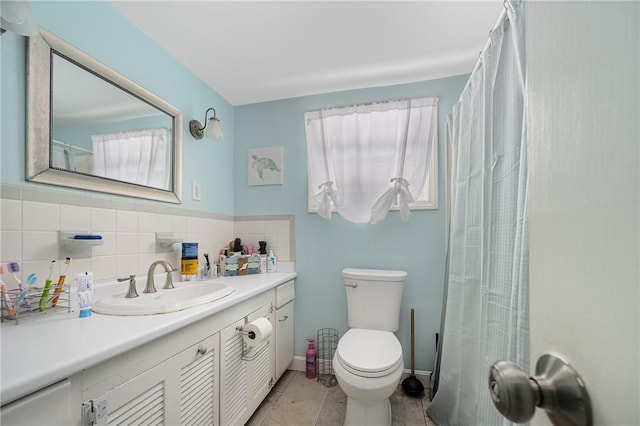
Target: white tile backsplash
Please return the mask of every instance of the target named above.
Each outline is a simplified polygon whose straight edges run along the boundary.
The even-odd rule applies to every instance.
[[[23,261],[51,260],[59,258],[59,235],[57,231],[23,231],[22,236],[22,257]]]
[[[98,232],[102,237],[102,244],[94,247],[92,252],[92,256],[115,256],[117,253],[116,236],[116,232]]]
[[[131,254],[138,254],[138,233],[131,233],[117,232],[116,235],[116,249],[118,255]]]
[[[116,232],[116,210],[111,209],[97,208],[91,208],[91,230],[96,233],[105,232]]]
[[[187,218],[183,216],[178,216],[174,215],[173,218],[173,232],[175,233],[179,233],[183,234],[186,233],[187,229]]]
[[[116,256],[95,256],[91,258],[91,269],[94,274],[94,281],[111,280],[116,279]]]
[[[141,271],[138,265],[138,255],[137,254],[133,255],[120,255],[116,256],[116,271],[118,277],[125,277],[134,274],[140,275],[142,273],[146,273],[146,270]]]
[[[60,221],[60,208],[58,204],[54,204],[28,201],[22,201],[22,229],[26,231],[51,230],[58,230]]]
[[[18,231],[22,229],[22,213],[21,202],[17,200],[6,200],[2,200],[0,216],[1,220],[0,229],[10,231],[8,230]]]
[[[1,244],[0,253],[2,254],[2,258],[8,261],[19,261],[22,257],[22,244],[21,231],[13,231],[15,230],[7,231],[2,230],[0,234],[1,240]]]
[[[173,232],[173,216],[170,215],[158,214],[156,219],[156,231],[159,232]]]
[[[89,207],[84,207],[65,205],[60,205],[60,230],[67,231],[77,231],[88,232],[92,231],[91,226],[91,212]]]
[[[155,233],[157,229],[157,215],[154,213],[138,212],[138,227],[137,231],[141,233],[145,232],[146,233]]]
[[[2,198],[0,205],[1,222],[0,231],[0,261],[6,268],[2,278],[11,288],[16,284],[6,269],[7,262],[14,261],[21,263],[21,280],[34,271],[42,280],[46,279],[51,259],[56,259],[55,280],[64,267],[64,256],[69,255],[60,242],[59,231],[89,231],[103,236],[102,244],[91,248],[91,258],[73,258],[68,275],[71,281],[78,272],[93,271],[95,281],[108,281],[133,274],[145,276],[149,266],[155,260],[167,260],[176,268],[180,267],[181,244],[175,244],[171,252],[155,253],[155,232],[172,232],[174,237],[199,243],[200,262],[204,261],[203,254],[208,252],[212,261],[217,260],[220,249],[225,247],[237,236],[241,238],[244,245],[253,244],[257,253],[259,240],[266,240],[280,261],[292,260],[291,246],[292,237],[289,233],[289,220],[268,220],[259,216],[252,220],[246,218],[238,221],[201,217],[187,211],[185,215],[130,211],[99,207],[91,207],[26,200],[19,200]]]
[[[138,245],[137,249],[138,253],[155,253],[156,247],[156,237],[155,233],[147,233],[139,232],[138,235]]]
[[[116,231],[120,233],[133,233],[138,232],[138,212],[126,211],[118,210],[116,214]]]
[[[277,234],[289,234],[289,223],[288,221],[278,220],[280,221],[275,221],[274,227]]]

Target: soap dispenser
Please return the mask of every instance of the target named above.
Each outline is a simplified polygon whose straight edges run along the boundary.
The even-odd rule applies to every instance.
[[[306,378],[310,379],[314,379],[317,375],[316,366],[316,351],[314,343],[315,339],[313,338],[309,338],[305,339],[309,342],[306,354]]]

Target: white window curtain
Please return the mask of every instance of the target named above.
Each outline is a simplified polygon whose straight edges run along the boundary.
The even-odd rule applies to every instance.
[[[481,57],[481,66],[471,77],[450,117],[451,135],[451,158],[449,256],[438,390],[428,410],[428,415],[440,425],[511,425],[494,407],[488,387],[488,368],[498,360],[510,360],[529,372],[529,287],[528,266],[529,244],[527,229],[527,130],[524,2],[508,2],[506,19],[491,33],[489,46]]]
[[[170,136],[169,129],[157,128],[101,134],[92,136],[94,159],[94,174],[100,176],[151,187],[163,189],[169,189],[171,176],[170,161]]]
[[[399,204],[402,220],[407,222],[409,215],[409,205],[423,190],[433,145],[437,142],[437,97],[397,100],[314,111],[305,113],[309,187],[312,192],[308,195],[318,204],[318,215],[329,219],[333,208],[346,219],[353,222],[374,224],[384,219],[392,204]]]

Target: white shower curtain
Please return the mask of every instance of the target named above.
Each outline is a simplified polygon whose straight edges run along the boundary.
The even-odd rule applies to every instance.
[[[508,17],[490,34],[490,44],[481,57],[481,66],[472,76],[450,118],[451,131],[451,206],[446,311],[444,317],[442,349],[438,390],[428,410],[428,415],[440,425],[489,425],[510,424],[494,407],[487,387],[489,366],[500,359],[512,361],[529,371],[527,187],[526,100],[524,2],[505,2]]]
[[[165,128],[135,130],[102,134],[92,136],[92,140],[94,159],[94,174],[121,181],[162,189],[169,190],[171,180],[170,167],[170,131]]]

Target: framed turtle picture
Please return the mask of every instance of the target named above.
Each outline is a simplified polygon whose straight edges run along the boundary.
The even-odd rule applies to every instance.
[[[253,148],[248,150],[248,183],[250,186],[263,185],[279,185],[283,184],[283,146],[275,146],[277,147]]]

